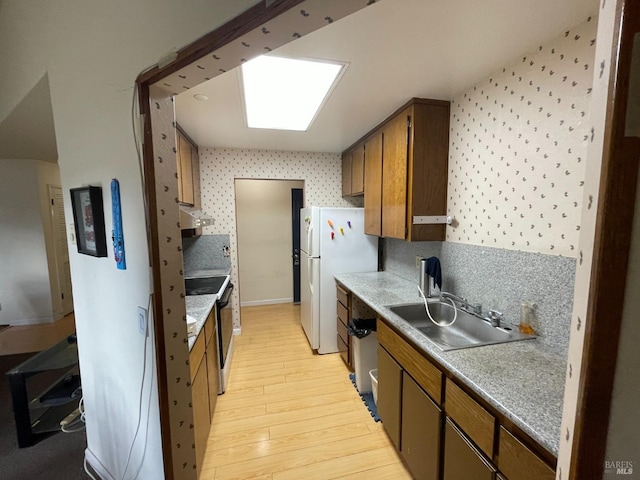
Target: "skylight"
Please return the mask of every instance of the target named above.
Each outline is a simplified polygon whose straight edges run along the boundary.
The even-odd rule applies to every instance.
[[[248,127],[253,128],[306,131],[314,119],[345,67],[343,64],[265,56],[261,56],[243,64],[242,68],[245,108]]]

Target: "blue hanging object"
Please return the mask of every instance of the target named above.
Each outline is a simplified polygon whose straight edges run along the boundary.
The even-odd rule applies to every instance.
[[[122,225],[122,219],[120,195],[119,183],[117,179],[112,179],[111,186],[112,205],[113,225],[112,237],[114,252],[114,258],[117,264],[117,268],[121,270],[125,270],[126,266],[124,240]]]

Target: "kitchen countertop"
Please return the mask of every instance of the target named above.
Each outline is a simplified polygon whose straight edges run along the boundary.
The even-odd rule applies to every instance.
[[[230,275],[230,268],[221,268],[217,269],[190,270],[184,272],[184,279],[191,278],[209,277],[218,276],[223,276]]]
[[[187,314],[195,318],[196,322],[196,334],[188,337],[188,342],[189,350],[190,352],[200,332],[201,331],[208,316],[218,299],[217,294],[211,294],[207,295],[194,295],[185,297],[186,309]]]
[[[338,274],[335,278],[408,338],[457,376],[459,380],[491,404],[501,413],[557,457],[559,448],[566,367],[566,352],[561,352],[537,339],[450,351],[442,351],[424,335],[386,307],[395,304],[420,302],[415,284],[388,272],[354,274]]]

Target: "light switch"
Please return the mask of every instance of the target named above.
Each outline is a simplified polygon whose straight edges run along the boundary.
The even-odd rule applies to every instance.
[[[147,329],[147,323],[148,319],[147,317],[148,311],[144,308],[139,306],[138,309],[138,326],[140,334],[144,336],[148,334]]]

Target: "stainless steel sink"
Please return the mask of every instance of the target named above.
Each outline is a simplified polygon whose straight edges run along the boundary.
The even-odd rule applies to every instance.
[[[428,318],[425,309],[424,302],[386,306],[392,311],[431,340],[440,348],[445,351],[531,339],[536,337],[524,334],[510,326],[493,327],[490,323],[462,310],[458,309],[457,321],[451,326],[437,326]],[[429,310],[433,318],[437,322],[445,324],[450,323],[454,315],[453,307],[449,304],[438,301],[429,302]]]

